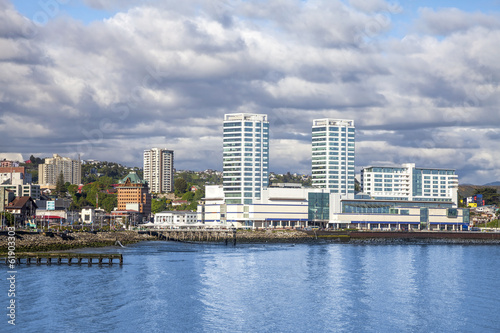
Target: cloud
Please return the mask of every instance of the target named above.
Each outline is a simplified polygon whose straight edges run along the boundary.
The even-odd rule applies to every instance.
[[[479,12],[471,13],[460,10],[456,8],[445,8],[437,10],[429,8],[421,8],[420,11],[421,18],[417,25],[418,29],[422,32],[427,34],[443,36],[466,31],[475,27],[483,27],[489,29],[496,29],[500,28],[500,15],[490,15]]]
[[[461,179],[481,183],[495,180],[497,162],[485,156],[498,154],[499,100],[500,65],[496,58],[500,51],[500,29],[497,16],[453,10],[422,9],[413,29],[402,40],[387,35],[393,27],[391,16],[399,15],[401,8],[382,1],[280,1],[197,0],[192,2],[152,1],[108,2],[89,0],[84,2],[92,9],[117,11],[106,19],[85,24],[63,12],[41,26],[20,15],[8,1],[0,1],[0,129],[7,134],[0,144],[0,151],[49,156],[55,153],[94,159],[111,160],[133,166],[142,165],[142,150],[157,146],[175,149],[177,169],[221,169],[222,143],[222,121],[224,113],[251,112],[268,114],[271,128],[270,171],[310,173],[310,140],[312,120],[325,117],[355,120],[357,131],[356,168],[369,164],[417,162],[418,166],[457,168]],[[443,25],[439,27],[434,16],[443,14]]]

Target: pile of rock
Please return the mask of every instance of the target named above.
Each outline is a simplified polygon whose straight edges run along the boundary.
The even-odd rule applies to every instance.
[[[96,232],[98,233],[86,232],[58,233],[47,232],[45,233],[30,233],[16,232],[16,252],[48,251],[51,250],[62,250],[74,248],[91,247],[98,247],[115,245],[118,241],[122,244],[128,244],[148,240],[154,240],[155,238],[151,236],[131,231],[119,231],[115,232]],[[6,252],[7,248],[7,235],[0,235],[0,252]]]
[[[306,233],[302,231],[294,230],[238,230],[236,234],[237,242],[244,243],[274,243],[291,243],[308,242],[314,239]]]

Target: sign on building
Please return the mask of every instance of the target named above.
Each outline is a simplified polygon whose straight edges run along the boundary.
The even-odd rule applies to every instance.
[[[46,209],[49,210],[55,210],[55,201],[47,201],[46,205]]]

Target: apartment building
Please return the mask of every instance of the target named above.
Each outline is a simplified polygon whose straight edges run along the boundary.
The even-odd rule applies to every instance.
[[[240,113],[238,114],[225,114],[223,124],[223,188],[227,204],[252,204],[253,201],[261,197],[261,191],[268,186],[269,168],[269,124],[267,115],[261,114],[254,114]]]
[[[353,196],[355,189],[355,128],[353,120],[323,119],[313,120],[312,133],[312,183],[313,187],[328,189],[333,193]]]
[[[143,160],[143,169],[144,179],[148,184],[150,193],[168,193],[174,191],[174,154],[173,150],[170,150],[158,148],[152,148],[152,149],[144,151]]]

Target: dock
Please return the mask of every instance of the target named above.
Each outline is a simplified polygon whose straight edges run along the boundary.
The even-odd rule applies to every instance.
[[[15,261],[16,265],[23,264],[29,265],[34,264],[38,265],[43,264],[47,265],[56,264],[65,264],[70,265],[75,264],[79,265],[86,264],[91,267],[93,264],[104,265],[102,264],[112,265],[115,259],[119,265],[123,265],[123,254],[109,254],[87,253],[39,253],[35,252],[31,253],[24,252],[26,253],[16,253],[14,258],[10,257],[5,254],[0,254],[0,263],[10,264],[13,258]]]
[[[234,229],[213,230],[187,229],[182,230],[174,229],[167,230],[147,231],[142,231],[138,233],[146,233],[151,236],[153,236],[160,240],[165,240],[183,242],[222,242],[226,244],[231,243],[236,246],[236,230]]]

